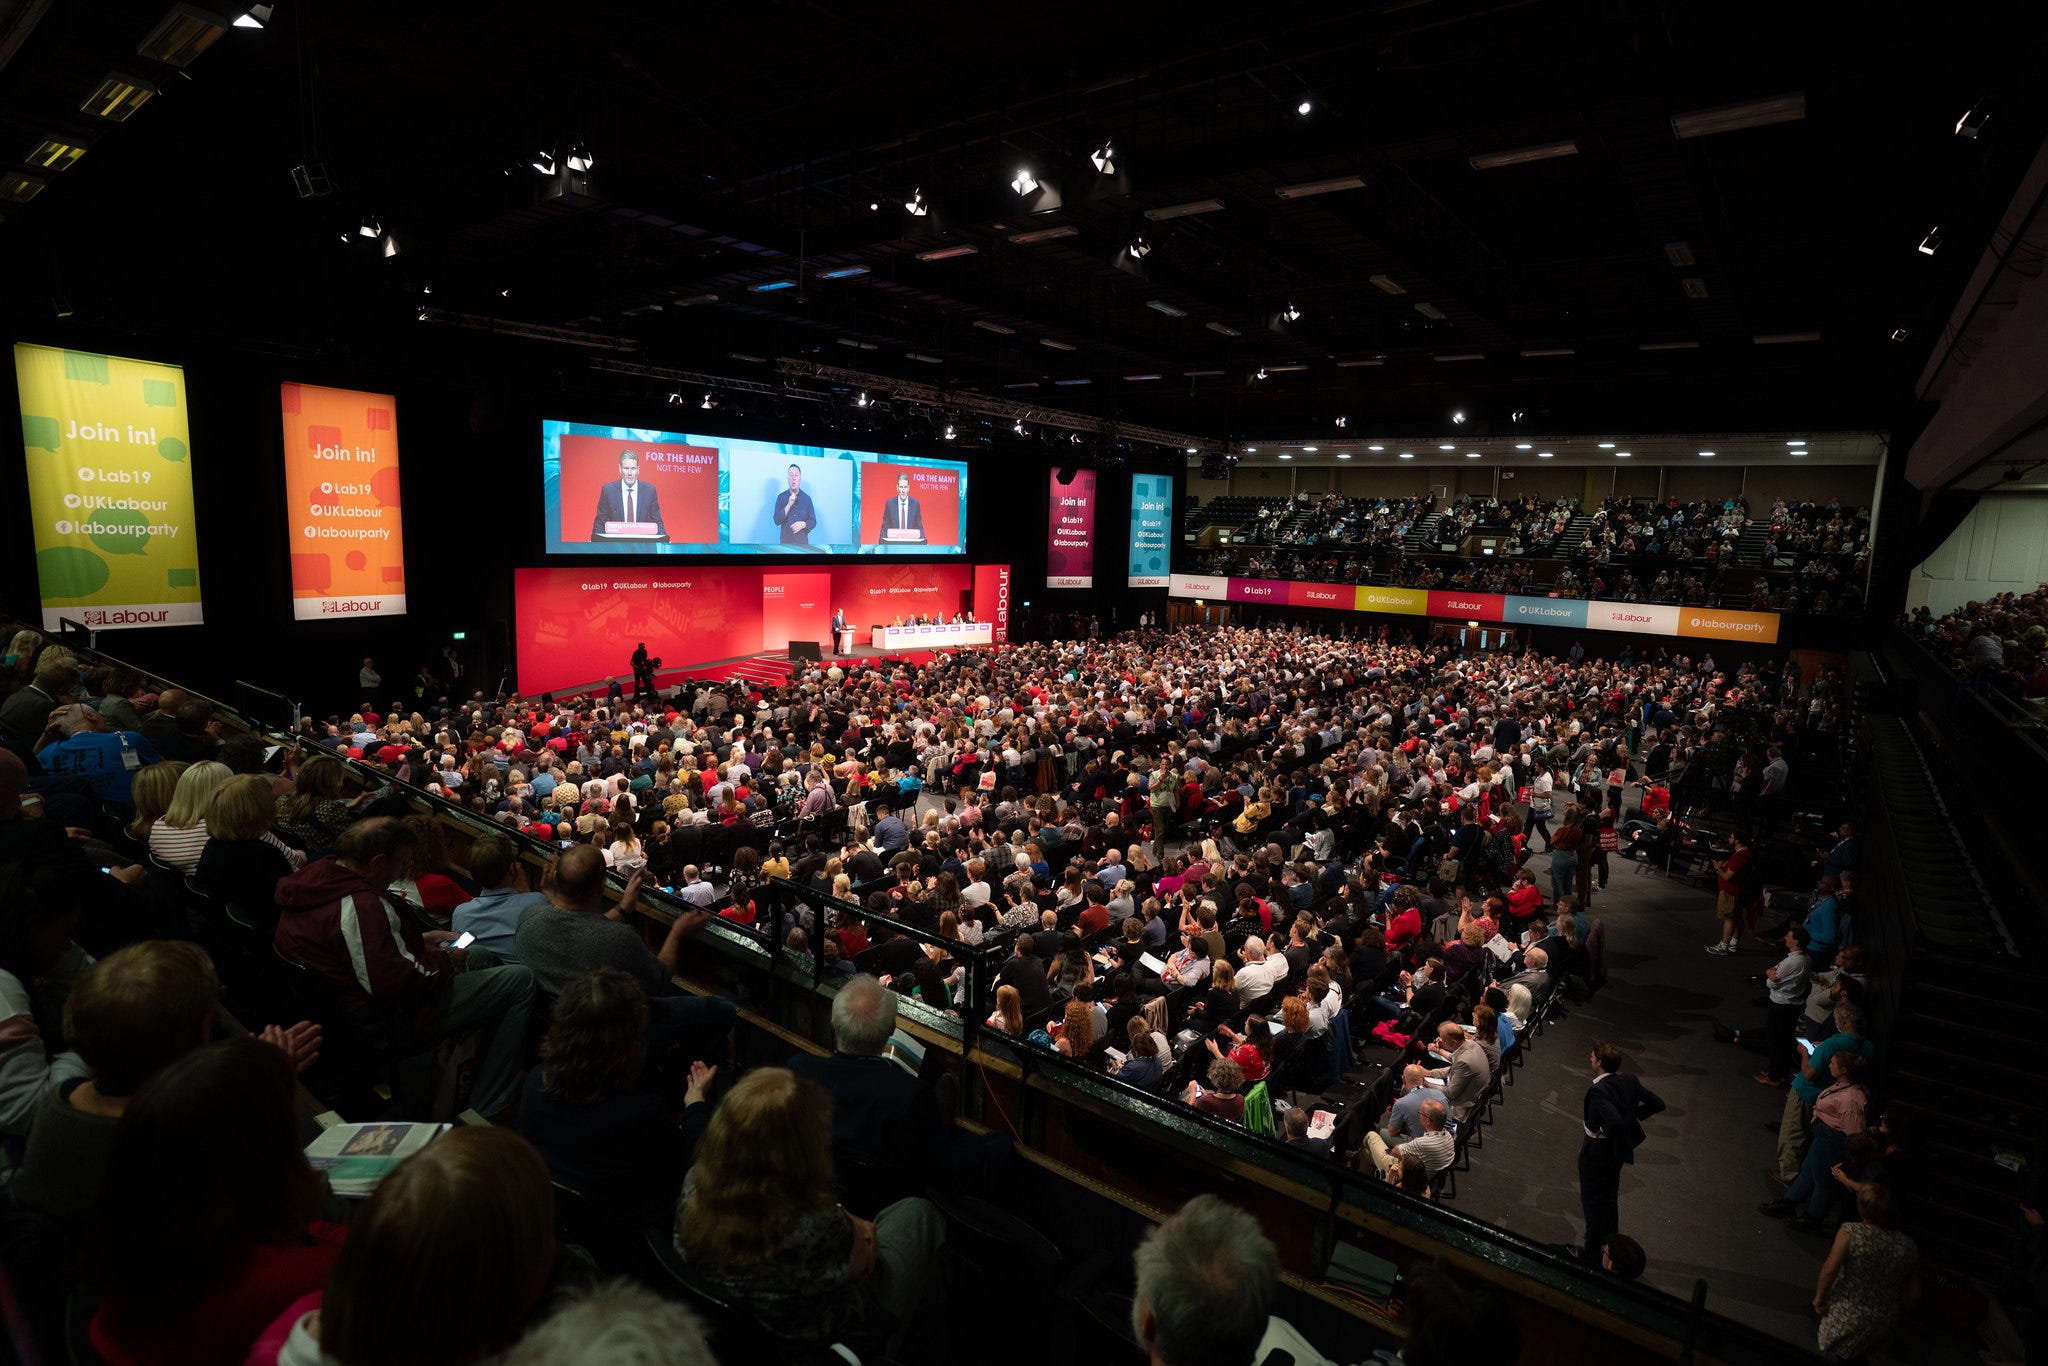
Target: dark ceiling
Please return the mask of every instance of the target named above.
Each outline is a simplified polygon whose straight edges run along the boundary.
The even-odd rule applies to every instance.
[[[191,330],[376,355],[423,305],[630,338],[649,364],[747,373],[731,355],[789,356],[1218,437],[1302,434],[1338,418],[1382,432],[1435,430],[1455,406],[1498,435],[1517,411],[1542,431],[1891,427],[1909,421],[1910,378],[2048,122],[2043,5],[1513,0],[1481,8],[1418,0],[1359,6],[895,5],[280,1],[268,30],[231,30],[180,75],[134,55],[168,0],[50,5],[0,77],[0,165],[51,131],[88,135],[91,151],[0,227],[20,318],[46,317],[45,285],[85,323]],[[1673,114],[1798,93],[1806,114],[1792,123],[1679,139]],[[164,91],[124,126],[101,125],[78,105],[109,70],[145,76]],[[535,151],[583,142],[597,159],[587,181],[532,170]],[[1566,141],[1576,155],[1475,170],[1472,157]],[[324,163],[341,189],[301,201],[288,172],[306,158]],[[1364,187],[1287,200],[1276,188],[1351,175]],[[373,214],[400,250],[338,239]],[[1153,222],[1145,210],[1209,199],[1221,210]],[[34,0],[0,0],[0,35],[41,8]],[[1953,128],[1980,101],[1992,114],[1975,140]],[[1047,187],[1024,200],[1008,184],[1023,167]],[[1113,142],[1117,175],[1098,175],[1089,153]],[[1933,258],[1913,248],[1938,223],[1945,242]],[[1067,228],[1072,235],[1018,244],[1017,234]]]

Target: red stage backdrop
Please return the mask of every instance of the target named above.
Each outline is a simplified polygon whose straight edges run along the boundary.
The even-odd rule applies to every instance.
[[[974,572],[974,611],[978,620],[993,624],[993,641],[998,644],[1007,644],[1011,587],[1011,568],[1006,565],[976,565]]]
[[[823,650],[831,651],[830,632],[832,574],[828,571],[790,572],[767,571],[761,575],[761,626],[760,649],[767,651],[783,650],[791,640],[816,641]],[[676,660],[680,663],[698,662],[693,660]]]
[[[1071,482],[1062,483],[1057,470],[1049,472],[1048,563],[1046,586],[1050,588],[1092,588],[1093,545],[1096,503],[1096,471],[1074,470]]]
[[[518,688],[525,693],[567,689],[613,675],[630,680],[629,656],[640,641],[669,668],[741,657],[762,650],[780,651],[788,639],[828,640],[830,610],[843,606],[863,643],[869,627],[920,614],[952,616],[973,580],[973,565],[877,563],[801,569],[668,565],[603,572],[582,568],[515,569],[515,638]],[[768,589],[779,582],[784,590],[776,607],[768,610]],[[768,630],[771,612],[782,614],[787,629]]]
[[[565,434],[561,439],[561,539],[566,542],[591,542],[592,519],[602,485],[619,479],[618,461],[621,452],[631,451],[639,456],[639,479],[657,493],[668,541],[680,545],[715,545],[719,543],[718,451],[714,448]]]
[[[898,475],[910,476],[909,496],[919,504],[926,544],[935,547],[963,547],[964,543],[959,524],[960,504],[958,471],[880,461],[860,465],[861,545],[886,544],[881,531],[887,505],[896,499]]]

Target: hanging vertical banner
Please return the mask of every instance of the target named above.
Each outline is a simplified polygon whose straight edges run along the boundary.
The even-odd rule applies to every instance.
[[[1049,537],[1046,587],[1051,588],[1090,588],[1093,584],[1093,546],[1096,502],[1096,474],[1095,470],[1053,470],[1049,476]]]
[[[44,627],[55,631],[62,616],[95,628],[201,624],[202,617],[184,374],[180,366],[18,343],[14,355]]]
[[[1171,520],[1172,476],[1164,474],[1132,474],[1128,587],[1166,587],[1169,583],[1168,540]]]
[[[1011,570],[1008,564],[980,564],[975,566],[973,580],[973,610],[978,621],[992,624],[994,644],[1006,644],[1008,639]]]
[[[404,614],[407,610],[400,497],[399,455],[393,395],[290,383],[281,385],[287,517],[295,620]]]

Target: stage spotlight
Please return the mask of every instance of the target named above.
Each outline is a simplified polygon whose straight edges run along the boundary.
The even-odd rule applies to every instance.
[[[379,238],[382,234],[381,226],[373,216],[366,216],[359,225],[356,231],[356,236],[372,239]]]
[[[1039,184],[1028,168],[1020,168],[1010,184],[1014,191],[1020,196],[1026,196],[1039,188]]]
[[[858,394],[855,400],[855,406],[859,408],[866,408],[870,406],[871,402],[870,398],[866,391],[862,390]]]
[[[1898,327],[1893,330],[1890,335],[1890,339],[1894,342],[1903,342],[1909,339],[1909,330],[1904,327]]]
[[[1454,410],[1451,415],[1451,420],[1454,425],[1462,425],[1466,420],[1466,413],[1462,410]]]
[[[1980,135],[1982,127],[1989,117],[1989,111],[1984,101],[1980,101],[1970,109],[1957,121],[1954,132],[1958,136],[1974,139]]]
[[[904,202],[903,206],[906,212],[912,216],[919,217],[927,216],[928,208],[922,197],[921,189],[914,189],[909,199]]]
[[[530,164],[539,173],[545,176],[552,176],[556,174],[556,157],[554,151],[547,149],[542,149],[536,153]]]
[[[1304,117],[1309,115],[1313,109],[1313,104],[1311,100],[1307,98],[1303,98],[1296,106],[1296,110],[1297,114]]]
[[[1265,380],[1269,377],[1268,372],[1263,366],[1256,371],[1254,378],[1261,381]]]
[[[1133,240],[1128,249],[1130,256],[1134,259],[1141,259],[1153,249],[1141,234]]]
[[[1511,422],[1515,424],[1520,424],[1525,419],[1525,412],[1522,410],[1514,410],[1511,414]]]
[[[1012,429],[1014,434],[1020,437],[1026,436],[1026,429],[1020,418],[1014,421]]]
[[[386,234],[382,236],[381,255],[386,258],[395,257],[401,249],[394,234]]]
[[[1292,322],[1298,320],[1302,313],[1295,304],[1289,302],[1283,310],[1282,315],[1287,321]]]
[[[1929,230],[1917,250],[1922,254],[1932,256],[1937,252],[1941,244],[1941,229],[1937,226]]]
[[[677,391],[670,391],[667,395],[666,402],[671,405],[681,405],[683,401],[681,393]]]
[[[1115,156],[1113,146],[1108,140],[1091,155],[1091,162],[1102,175],[1114,175],[1116,171]]]
[[[262,29],[267,27],[273,14],[274,8],[273,4],[252,4],[249,9],[234,20],[233,26],[248,29]]]
[[[713,393],[707,390],[702,396],[699,404],[700,410],[714,410],[717,405],[717,400]]]
[[[1334,425],[1339,428],[1345,428],[1348,424],[1348,418],[1340,415],[1334,419]]]
[[[956,431],[954,424],[948,421],[943,428],[943,439],[950,441],[955,439]]]
[[[584,143],[579,142],[572,147],[566,162],[568,169],[581,173],[586,173],[594,167],[594,158]]]

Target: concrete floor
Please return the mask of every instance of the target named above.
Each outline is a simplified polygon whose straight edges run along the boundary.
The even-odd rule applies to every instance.
[[[1718,937],[1711,891],[1660,878],[1616,860],[1608,889],[1594,896],[1593,913],[1606,923],[1608,985],[1544,1034],[1458,1182],[1457,1208],[1541,1242],[1578,1242],[1583,1232],[1575,1170],[1591,1044],[1605,1039],[1622,1045],[1632,1071],[1667,1104],[1665,1112],[1646,1124],[1647,1140],[1621,1182],[1621,1227],[1647,1251],[1645,1282],[1683,1300],[1704,1279],[1709,1309],[1811,1349],[1816,1324],[1808,1307],[1830,1238],[1806,1235],[1756,1211],[1776,1190],[1763,1175],[1773,1160],[1784,1093],[1753,1082],[1762,1054],[1713,1040],[1714,1021],[1762,1033],[1761,973],[1781,955],[1750,939],[1734,959],[1707,955],[1703,948]],[[1910,1318],[1874,1360],[1921,1363],[1976,1363],[1976,1346],[1962,1336]]]
[[[1783,1093],[1752,1081],[1762,1056],[1712,1038],[1715,1020],[1761,1032],[1760,984],[1749,981],[1776,960],[1771,951],[1751,940],[1737,958],[1712,957],[1702,950],[1717,937],[1712,893],[1636,871],[1635,865],[1616,860],[1608,891],[1595,894],[1592,912],[1606,923],[1608,985],[1545,1032],[1458,1184],[1458,1208],[1541,1241],[1578,1242],[1583,1231],[1575,1171],[1590,1046],[1601,1039],[1621,1044],[1634,1071],[1668,1108],[1645,1126],[1648,1138],[1622,1180],[1621,1227],[1644,1246],[1648,1259],[1645,1281],[1679,1298],[1690,1298],[1696,1279],[1707,1281],[1707,1308],[1791,1341],[1811,1345],[1815,1333],[1807,1305],[1828,1243],[1755,1212],[1772,1191],[1762,1174],[1773,1158]]]

